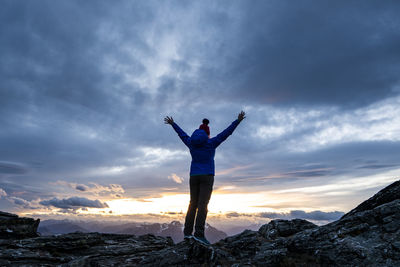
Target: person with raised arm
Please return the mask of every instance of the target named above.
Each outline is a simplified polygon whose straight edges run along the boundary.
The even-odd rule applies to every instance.
[[[189,136],[175,123],[172,117],[166,116],[164,122],[171,125],[185,145],[189,148],[192,159],[190,169],[190,201],[185,220],[184,231],[184,238],[187,239],[193,238],[202,243],[208,245],[210,244],[204,235],[205,227],[205,223],[208,211],[207,207],[212,193],[215,173],[215,165],[214,160],[216,148],[231,135],[236,128],[245,117],[245,112],[241,111],[235,121],[223,131],[214,137],[210,138],[210,133],[208,125],[210,120],[204,119],[202,125]],[[194,224],[196,229],[192,236]]]

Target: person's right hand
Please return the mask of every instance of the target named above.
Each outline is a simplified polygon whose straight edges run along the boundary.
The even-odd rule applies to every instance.
[[[168,116],[167,115],[164,119],[165,124],[171,124],[171,126],[174,122],[173,118]]]
[[[245,116],[245,112],[243,111],[241,111],[238,116],[238,119],[240,123],[244,118],[247,118]]]

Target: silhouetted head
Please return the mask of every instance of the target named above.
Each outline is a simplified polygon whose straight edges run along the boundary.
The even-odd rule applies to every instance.
[[[209,124],[209,120],[206,118],[204,118],[202,122],[203,124],[208,125]]]

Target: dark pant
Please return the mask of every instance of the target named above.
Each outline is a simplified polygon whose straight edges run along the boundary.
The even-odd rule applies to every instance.
[[[207,209],[208,203],[210,199],[213,187],[214,179],[214,175],[201,175],[197,176],[190,176],[190,201],[185,221],[184,235],[190,235],[192,234],[195,217],[196,217],[195,230],[194,235],[198,237],[204,237],[205,222],[208,210]]]

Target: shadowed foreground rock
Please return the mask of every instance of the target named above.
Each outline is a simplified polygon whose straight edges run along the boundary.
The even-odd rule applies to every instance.
[[[319,227],[305,220],[275,220],[263,226],[257,231],[246,230],[240,234],[226,238],[210,246],[205,246],[193,240],[185,241],[176,244],[169,238],[147,235],[141,236],[91,233],[87,234],[77,233],[54,236],[30,238],[21,240],[11,239],[0,239],[0,266],[102,266],[291,266],[400,266],[400,180],[387,187],[345,215],[338,221]]]
[[[4,212],[0,211],[0,238],[21,238],[34,237],[38,236],[37,231],[38,226],[40,221],[39,219],[35,220],[31,218],[19,217],[17,215]]]

